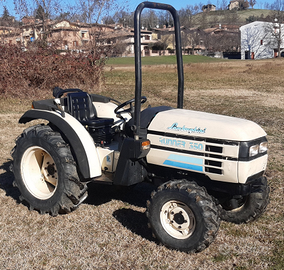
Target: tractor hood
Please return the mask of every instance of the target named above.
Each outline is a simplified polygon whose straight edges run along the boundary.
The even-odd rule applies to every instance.
[[[175,134],[179,136],[188,136],[210,138],[215,139],[239,141],[248,141],[265,136],[266,136],[266,133],[260,126],[253,122],[248,120],[226,116],[182,109],[171,109],[173,110],[162,111],[155,116],[148,127],[148,131],[158,132],[171,134]]]

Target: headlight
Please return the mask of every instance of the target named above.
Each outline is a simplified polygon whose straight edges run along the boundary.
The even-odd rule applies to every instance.
[[[268,142],[262,142],[261,144],[260,142],[259,149],[259,153],[263,153],[267,151],[268,149]]]
[[[268,147],[268,143],[266,137],[262,137],[257,139],[249,141],[240,142],[239,156],[239,160],[242,161],[248,161],[259,157],[260,156],[267,154]]]
[[[259,145],[254,145],[250,147],[249,150],[249,156],[251,157],[257,155],[259,152]]]
[[[252,157],[260,153],[262,153],[266,152],[268,148],[268,144],[267,141],[265,142],[261,142],[260,144],[254,145],[249,148],[249,156]]]

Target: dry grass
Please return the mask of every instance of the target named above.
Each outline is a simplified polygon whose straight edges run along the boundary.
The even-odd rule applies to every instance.
[[[0,241],[2,245],[0,252],[0,269],[283,269],[284,237],[283,229],[284,215],[284,169],[283,165],[284,147],[284,78],[281,74],[284,67],[284,61],[268,60],[270,61],[238,61],[219,63],[185,65],[185,108],[235,116],[250,119],[260,124],[268,132],[269,146],[269,162],[267,174],[271,187],[271,201],[265,214],[258,221],[248,224],[238,225],[222,222],[217,238],[209,248],[198,254],[189,255],[185,253],[170,250],[156,243],[148,229],[145,214],[145,203],[152,188],[145,184],[139,185],[132,190],[122,190],[107,186],[90,185],[89,198],[73,213],[56,217],[41,215],[34,211],[29,211],[26,206],[19,204],[18,191],[12,186],[13,176],[9,171],[10,159],[10,151],[13,147],[15,138],[21,133],[24,127],[16,123],[21,114],[30,107],[28,101],[0,100],[0,187]],[[176,72],[174,66],[143,67],[143,94],[147,96],[150,104],[154,106],[162,104],[175,106],[176,92]],[[132,68],[115,68],[106,72],[106,87],[101,93],[123,101],[133,97],[134,91],[134,74]]]

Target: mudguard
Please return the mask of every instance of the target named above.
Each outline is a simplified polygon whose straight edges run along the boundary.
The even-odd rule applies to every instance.
[[[92,138],[86,129],[82,126],[80,122],[70,115],[65,112],[64,116],[58,111],[50,111],[35,109],[33,109],[28,111],[20,118],[19,123],[26,123],[36,119],[43,119],[48,121],[54,125],[64,134],[73,150],[74,157],[77,162],[80,171],[83,177],[86,179],[97,177],[102,174],[101,170],[101,166],[97,150]]]

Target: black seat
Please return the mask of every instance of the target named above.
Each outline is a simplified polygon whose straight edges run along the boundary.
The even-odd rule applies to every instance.
[[[113,125],[114,119],[110,118],[99,118],[98,119],[96,110],[92,102],[91,98],[89,94],[85,92],[78,92],[74,93],[68,93],[67,96],[67,104],[68,112],[80,122],[82,123],[82,125],[91,127],[95,129]]]

